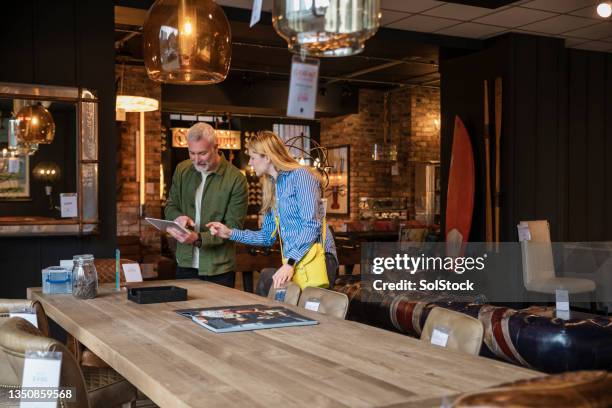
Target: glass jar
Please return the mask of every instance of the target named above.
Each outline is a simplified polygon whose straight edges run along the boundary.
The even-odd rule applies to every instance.
[[[85,255],[75,255],[73,258],[73,283],[72,292],[73,296],[82,299],[92,299],[96,297],[98,292],[98,278],[97,271],[94,264],[94,259],[93,255],[87,254]]]

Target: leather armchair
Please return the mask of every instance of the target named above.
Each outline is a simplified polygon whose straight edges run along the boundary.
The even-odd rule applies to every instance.
[[[76,398],[75,402],[62,401],[62,405],[67,408],[79,408],[116,407],[128,403],[134,405],[137,394],[136,389],[122,377],[112,369],[90,369],[82,370],[72,354],[57,340],[46,337],[36,328],[24,319],[18,318],[9,318],[0,327],[0,352],[4,353],[5,359],[5,365],[0,372],[0,383],[2,387],[20,386],[22,377],[26,351],[56,351],[62,353],[60,385],[66,387],[74,387],[76,391]]]
[[[443,327],[448,330],[447,348],[461,351],[475,355],[479,354],[483,339],[484,331],[483,325],[479,320],[468,315],[440,307],[434,307],[430,312],[423,328],[420,339],[430,343],[434,328],[439,327]]]
[[[326,289],[315,287],[306,287],[302,292],[298,304],[299,307],[304,308],[309,300],[317,300],[319,303],[318,312],[336,317],[341,319],[345,319],[349,304],[349,300],[346,294]]]
[[[295,284],[296,283],[289,282],[289,284],[287,285],[285,297],[282,303],[296,306],[298,303],[301,291],[299,285]],[[278,290],[271,286],[267,297],[274,300],[277,291]]]
[[[0,299],[0,325],[4,319],[8,319],[10,312],[14,310],[23,309],[31,310],[35,312],[37,317],[37,322],[38,328],[44,336],[49,336],[49,324],[46,315],[40,302],[34,300],[18,299]]]

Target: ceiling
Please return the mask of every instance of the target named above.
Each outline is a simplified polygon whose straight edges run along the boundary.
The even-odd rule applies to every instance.
[[[463,0],[446,1],[425,0],[382,0],[382,28],[367,43],[363,53],[353,57],[321,59],[320,75],[321,83],[356,84],[360,86],[384,88],[403,86],[439,86],[438,57],[440,48],[468,51],[478,49],[482,40],[509,32],[515,32],[563,38],[568,47],[607,52],[612,52],[612,20],[597,17],[595,9],[598,2],[591,0]],[[263,79],[287,79],[290,71],[291,55],[287,50],[286,44],[271,27],[270,14],[264,13],[261,22],[249,29],[250,10],[254,0],[216,0],[224,8],[231,25],[233,49],[230,77],[240,77],[247,83]],[[115,0],[116,43],[118,62],[142,64],[142,43],[140,32],[147,11],[153,0]],[[263,0],[263,11],[271,12],[272,0]]]
[[[601,2],[594,0],[529,0],[511,1],[489,0],[464,0],[448,1],[426,0],[381,0],[382,8],[382,26],[397,29],[440,34],[478,39],[484,39],[502,34],[509,31],[564,38],[567,47],[598,51],[612,52],[612,18],[604,19],[596,15],[596,6]],[[218,4],[249,9],[252,5],[252,0],[217,0]],[[474,4],[503,5],[494,9],[467,5]],[[264,0],[264,10],[271,11],[272,0]]]

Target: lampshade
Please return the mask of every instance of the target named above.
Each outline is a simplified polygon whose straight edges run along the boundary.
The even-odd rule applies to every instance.
[[[117,95],[116,102],[116,109],[120,109],[126,112],[143,112],[156,111],[159,107],[159,103],[156,99],[139,96],[127,95]]]
[[[231,56],[231,33],[228,21],[221,7],[212,0],[157,0],[149,11],[143,27],[144,49],[144,60],[147,74],[153,81],[182,84],[212,84],[220,82],[226,78],[229,68]]]
[[[55,131],[55,124],[52,116],[46,108],[40,104],[24,106],[16,115],[17,127],[16,131],[17,139],[22,142],[28,144],[48,144],[53,143]]]
[[[273,24],[278,34],[287,41],[289,50],[295,53],[318,57],[337,56],[347,56],[357,54],[363,50],[365,41],[375,34],[379,26],[380,16],[380,0],[275,0],[273,8]]]

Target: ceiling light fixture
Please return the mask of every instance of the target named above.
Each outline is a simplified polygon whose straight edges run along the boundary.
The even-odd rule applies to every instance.
[[[364,48],[365,41],[376,33],[379,27],[381,15],[380,8],[380,0],[326,0],[292,1],[274,1],[273,12],[273,25],[278,34],[287,41],[289,50],[297,54],[313,56],[313,57],[348,56],[360,53]]]
[[[612,14],[612,5],[608,2],[601,2],[597,7],[597,13],[600,17],[605,18],[609,18]]]
[[[228,74],[232,52],[230,25],[222,8],[212,0],[157,0],[149,10],[143,28],[144,63],[149,78],[158,82],[168,83],[204,85],[222,82]]]

